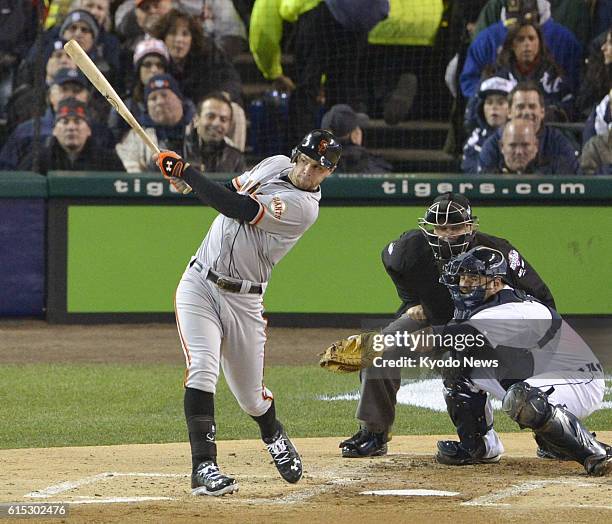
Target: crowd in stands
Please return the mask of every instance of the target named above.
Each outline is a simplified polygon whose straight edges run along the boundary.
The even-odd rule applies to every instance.
[[[235,57],[249,52],[268,86],[288,95],[277,99],[277,114],[286,118],[282,153],[315,126],[332,130],[345,147],[338,171],[347,173],[390,173],[395,168],[383,157],[368,150],[368,130],[379,117],[388,127],[425,113],[439,84],[453,108],[450,118],[461,170],[466,174],[612,174],[612,0],[0,0],[0,170],[124,170],[133,173],[155,170],[147,146],[79,71],[63,47],[70,38],[78,42],[119,93],[157,147],[175,151],[206,172],[240,172],[255,164],[257,151],[249,150],[249,105]],[[283,59],[289,49],[294,61],[288,67]],[[285,113],[278,109],[278,100],[288,100]],[[409,143],[393,144],[396,149],[409,148]]]

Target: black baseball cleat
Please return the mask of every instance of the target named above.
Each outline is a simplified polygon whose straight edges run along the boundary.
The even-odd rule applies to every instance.
[[[218,465],[211,461],[207,461],[200,464],[192,475],[191,479],[192,495],[199,495],[220,496],[238,491],[238,485],[234,478],[224,475],[220,473]]]
[[[288,437],[283,427],[279,422],[279,428],[276,435],[271,442],[265,442],[267,448],[273,460],[276,467],[283,479],[290,483],[296,483],[302,478],[302,462],[298,452]]]
[[[437,445],[438,451],[435,458],[438,463],[449,465],[462,465],[485,464],[496,463],[500,461],[501,455],[497,455],[493,457],[486,458],[483,456],[485,452],[484,445],[475,453],[470,453],[461,446],[460,442],[454,441],[438,441]]]
[[[384,433],[374,433],[362,428],[352,437],[341,442],[339,446],[341,449],[342,457],[347,458],[356,458],[382,456],[387,454],[387,445]]]

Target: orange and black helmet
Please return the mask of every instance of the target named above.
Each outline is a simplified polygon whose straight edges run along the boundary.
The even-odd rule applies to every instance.
[[[319,129],[315,129],[306,135],[298,145],[292,150],[292,161],[296,160],[298,154],[302,153],[314,160],[327,169],[332,169],[336,167],[341,156],[342,150],[342,146],[330,131]]]

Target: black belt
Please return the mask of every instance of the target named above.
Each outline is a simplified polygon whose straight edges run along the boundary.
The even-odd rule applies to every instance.
[[[206,279],[214,283],[221,289],[235,293],[240,293],[242,288],[242,282],[227,278],[217,273],[211,269],[209,269],[207,274]],[[262,294],[263,290],[261,285],[251,283],[246,293],[251,294]],[[204,268],[195,258],[190,264],[190,267],[194,267],[198,272],[202,272]]]

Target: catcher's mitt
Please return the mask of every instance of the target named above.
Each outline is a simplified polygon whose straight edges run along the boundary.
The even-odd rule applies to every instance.
[[[354,335],[336,342],[327,348],[322,354],[319,362],[321,367],[337,373],[348,373],[358,371],[371,365],[374,358],[381,353],[373,349],[373,338],[379,332],[368,332],[357,335]]]

